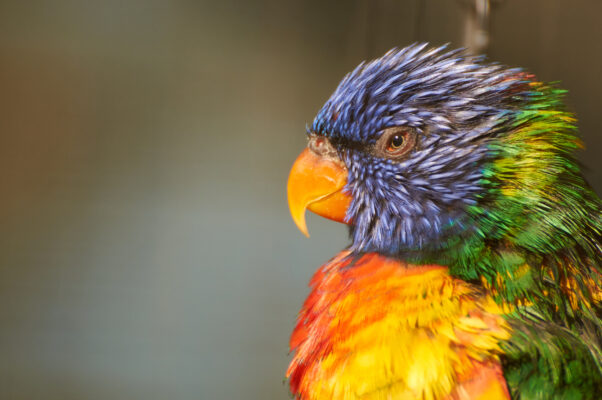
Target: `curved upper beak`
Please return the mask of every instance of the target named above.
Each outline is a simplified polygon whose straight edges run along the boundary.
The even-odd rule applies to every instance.
[[[305,219],[305,210],[307,209],[319,215],[335,221],[346,223],[345,216],[351,200],[350,196],[342,191],[347,182],[347,169],[339,162],[330,158],[320,156],[307,147],[299,156],[292,167],[287,184],[288,201],[289,207],[293,220],[302,233],[309,237]]]

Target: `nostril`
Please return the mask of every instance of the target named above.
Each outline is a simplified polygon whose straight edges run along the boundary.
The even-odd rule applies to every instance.
[[[327,137],[312,134],[309,139],[308,148],[315,154],[328,159],[339,164],[343,167],[345,166],[339,157],[336,149]]]
[[[325,152],[326,144],[327,146],[326,140],[324,137],[316,136],[312,136],[310,139],[309,144],[309,148],[315,153],[319,155],[323,155],[321,154]]]
[[[322,136],[312,135],[309,140],[308,147],[316,154],[325,157],[334,159],[338,158],[336,151],[332,144],[330,142],[328,138]]]

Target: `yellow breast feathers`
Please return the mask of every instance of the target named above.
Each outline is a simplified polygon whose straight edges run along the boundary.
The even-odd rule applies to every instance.
[[[502,316],[502,311],[489,297],[485,297],[467,283],[451,277],[444,266],[413,266],[372,254],[353,259],[345,251],[318,270],[311,282],[312,291],[301,310],[290,344],[294,357],[287,372],[292,392],[303,400],[336,399],[425,399],[509,399],[499,360],[499,341],[510,338],[509,327]]]

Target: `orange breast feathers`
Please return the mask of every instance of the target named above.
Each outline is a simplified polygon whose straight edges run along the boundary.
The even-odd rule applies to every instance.
[[[409,265],[373,254],[352,258],[344,251],[317,271],[311,282],[312,290],[301,311],[290,342],[294,355],[287,372],[291,390],[298,398],[306,400],[331,399],[406,399],[410,400],[510,399],[498,356],[501,352],[498,343],[510,337],[510,329],[502,316],[503,312],[490,298],[482,295],[468,283],[451,277],[445,267]]]

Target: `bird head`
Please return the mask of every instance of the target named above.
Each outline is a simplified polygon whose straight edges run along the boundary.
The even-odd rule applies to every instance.
[[[390,51],[382,57],[360,65],[345,77],[318,113],[308,131],[309,143],[292,168],[288,184],[289,204],[293,218],[301,230],[307,234],[304,213],[307,208],[321,216],[350,224],[351,251],[390,254],[443,248],[463,237],[491,235],[495,218],[509,220],[507,212],[522,213],[529,203],[522,198],[528,195],[529,179],[537,179],[527,171],[531,157],[545,157],[539,164],[545,170],[545,159],[574,146],[572,138],[548,153],[538,147],[536,153],[526,137],[538,138],[533,126],[538,117],[529,115],[530,104],[537,93],[527,75],[519,70],[486,63],[481,58],[467,55],[461,50],[448,51],[443,47],[428,49],[424,43]],[[500,220],[495,229],[507,231],[512,228]]]

